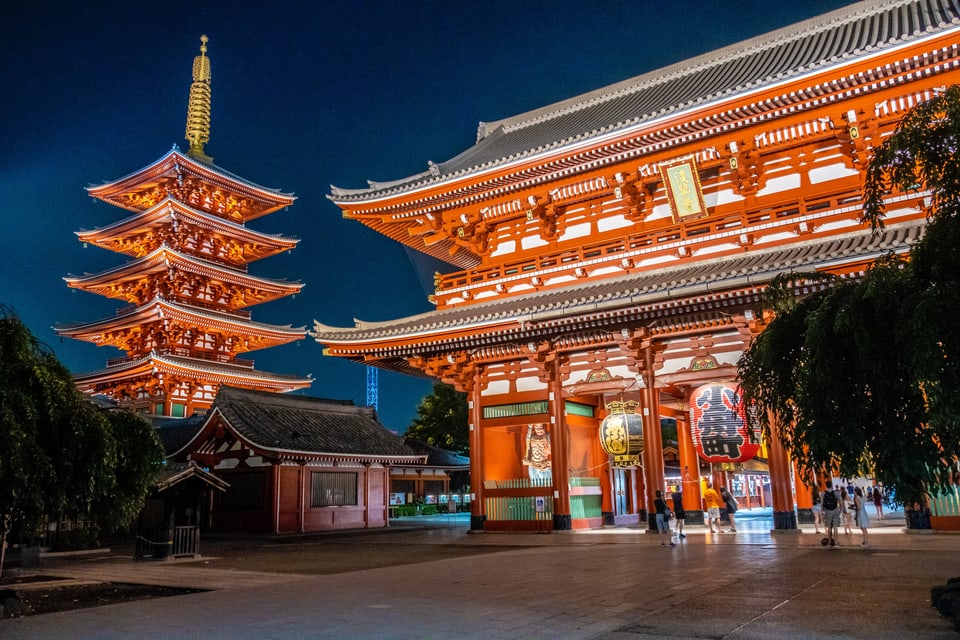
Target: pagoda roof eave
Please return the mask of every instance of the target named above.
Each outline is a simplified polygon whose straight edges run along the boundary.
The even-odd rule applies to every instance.
[[[226,326],[237,332],[273,339],[272,344],[282,344],[303,338],[306,334],[306,328],[289,325],[274,325],[257,322],[223,312],[206,309],[172,301],[158,297],[145,304],[111,317],[89,322],[57,325],[54,329],[58,335],[79,339],[95,341],[94,335],[109,330],[115,330],[128,326],[139,326],[146,320],[158,320],[162,318],[179,317],[184,321],[203,326],[204,324]]]
[[[143,376],[153,376],[154,372],[174,375],[181,374],[213,384],[251,387],[275,391],[291,391],[309,387],[313,381],[312,377],[289,376],[256,370],[249,367],[186,357],[151,354],[142,358],[133,359],[95,371],[74,375],[74,380],[78,386],[82,387]]]
[[[228,283],[255,288],[261,288],[283,295],[288,295],[299,292],[304,285],[297,281],[291,282],[260,277],[194,256],[188,255],[162,245],[146,256],[94,274],[86,274],[82,276],[68,276],[64,278],[70,287],[84,289],[113,285],[126,279],[141,277],[146,272],[163,269],[174,266],[189,272],[218,278]]]
[[[430,163],[430,170],[388,182],[368,181],[368,188],[348,189],[333,187],[328,198],[342,207],[354,203],[372,203],[427,189],[456,180],[561,151],[565,147],[576,147],[638,127],[649,127],[663,119],[719,103],[737,104],[760,92],[803,77],[829,72],[867,57],[875,57],[925,39],[960,30],[960,5],[934,0],[867,0],[659,69],[525,113],[480,124],[476,144],[445,162]]]
[[[224,231],[234,237],[250,240],[262,244],[271,245],[275,249],[270,253],[277,253],[294,247],[301,241],[297,238],[260,232],[218,216],[192,208],[168,196],[155,206],[105,226],[87,230],[80,230],[75,232],[79,240],[98,245],[115,238],[122,238],[139,231],[149,229],[158,223],[172,218],[171,209],[174,209],[198,225],[214,230]]]
[[[216,165],[199,161],[181,152],[175,144],[171,150],[152,163],[119,179],[87,187],[88,194],[98,199],[110,201],[116,196],[132,189],[146,181],[162,175],[168,171],[179,168],[185,168],[212,181],[222,183],[236,191],[268,205],[269,206],[247,220],[265,215],[291,205],[296,199],[295,195],[282,192],[278,189],[264,187],[234,174]],[[122,203],[114,202],[123,207]]]

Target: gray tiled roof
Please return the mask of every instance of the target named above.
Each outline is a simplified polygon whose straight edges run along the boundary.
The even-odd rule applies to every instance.
[[[155,421],[154,426],[165,452],[169,455],[179,451],[199,432],[206,420],[205,415],[194,415],[187,418],[173,418]]]
[[[921,237],[925,222],[921,220],[907,223],[889,225],[877,235],[866,229],[838,237],[802,242],[763,251],[757,250],[724,258],[719,258],[590,282],[435,311],[399,319],[374,323],[360,322],[352,328],[335,328],[316,323],[312,335],[322,342],[386,339],[404,335],[437,333],[456,327],[481,326],[525,317],[531,320],[547,320],[610,309],[647,305],[687,296],[710,294],[750,286],[763,287],[778,273],[810,271],[822,265],[874,259],[886,252],[905,252]]]
[[[337,454],[379,457],[415,457],[419,455],[404,444],[403,439],[389,431],[378,422],[374,409],[370,407],[359,407],[349,401],[255,391],[223,386],[219,390],[212,409],[219,410],[231,427],[250,442],[268,451]]]
[[[600,134],[630,127],[696,106],[748,92],[810,72],[828,68],[856,56],[884,50],[960,24],[960,0],[866,0],[835,11],[582,95],[516,116],[480,125],[477,144],[455,157],[431,166],[432,170],[390,183],[371,183],[370,189],[333,189],[332,197],[338,200],[362,199],[374,193],[395,191],[477,169],[496,165]]]
[[[450,451],[433,446],[416,439],[407,437],[405,440],[405,444],[418,453],[422,454],[427,456],[426,466],[448,468],[455,467],[464,469],[468,469],[470,464],[470,459]]]

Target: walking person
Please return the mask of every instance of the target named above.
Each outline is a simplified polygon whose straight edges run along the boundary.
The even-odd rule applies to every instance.
[[[840,497],[838,492],[833,489],[832,480],[827,480],[825,489],[821,497],[821,502],[823,513],[824,524],[826,535],[821,542],[823,545],[836,546],[840,522]]]
[[[820,534],[820,526],[823,521],[821,503],[821,495],[818,488],[814,487],[812,493],[812,510],[815,528],[815,534]]]
[[[736,499],[729,491],[726,487],[721,487],[720,491],[720,495],[727,512],[730,524],[730,532],[737,532],[735,514],[738,509],[738,503]]]
[[[705,489],[703,493],[703,499],[707,509],[707,516],[710,533],[714,533],[714,523],[716,523],[716,532],[723,533],[720,524],[720,509],[721,503],[719,495],[715,489],[713,489],[712,482],[708,481]]]
[[[678,539],[685,539],[686,537],[684,533],[685,515],[685,511],[683,507],[683,497],[682,492],[678,486],[678,490],[671,493],[671,497],[673,508],[673,512],[676,523],[676,532]]]
[[[655,519],[658,531],[661,538],[661,545],[666,545],[668,541],[670,546],[676,546],[672,540],[669,525],[669,517],[670,513],[661,491],[656,490],[654,505],[656,513]],[[664,541],[665,536],[666,542]]]
[[[868,514],[867,514],[862,490],[858,485],[854,491],[854,508],[856,525],[861,529],[862,535],[861,546],[868,546],[868,528],[870,523]]]
[[[845,487],[841,487],[840,491],[841,511],[841,516],[844,528],[844,535],[852,535],[852,505],[850,500],[851,496]]]
[[[873,504],[874,504],[878,520],[884,520],[883,511],[883,492],[880,486],[878,485],[873,488]]]

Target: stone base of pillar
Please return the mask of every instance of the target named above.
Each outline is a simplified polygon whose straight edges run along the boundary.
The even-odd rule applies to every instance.
[[[815,520],[814,519],[813,509],[799,508],[797,510],[797,522],[801,524],[814,524]]]
[[[705,525],[705,517],[703,511],[695,511],[685,510],[684,514],[685,516],[684,521],[685,525]]]
[[[774,530],[777,531],[798,530],[797,525],[797,516],[795,511],[779,512],[773,511]]]
[[[602,518],[604,526],[615,526],[616,522],[615,521],[615,517],[614,513],[610,512],[602,512]]]
[[[570,514],[554,514],[553,519],[553,530],[560,531],[572,530],[572,519]]]
[[[486,519],[486,515],[471,515],[470,524],[470,531],[484,531],[484,524]]]

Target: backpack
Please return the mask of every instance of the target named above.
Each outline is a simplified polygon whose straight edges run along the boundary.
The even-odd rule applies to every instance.
[[[836,494],[833,490],[829,490],[824,493],[822,505],[825,510],[834,510],[838,508],[839,502]]]

